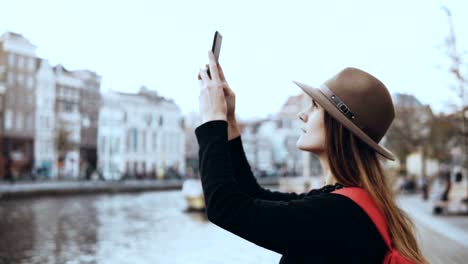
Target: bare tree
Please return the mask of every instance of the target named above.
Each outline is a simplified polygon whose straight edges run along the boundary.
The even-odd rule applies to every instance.
[[[467,116],[468,112],[467,99],[468,92],[467,94],[466,88],[468,83],[468,75],[467,66],[464,62],[463,57],[468,53],[465,51],[461,52],[458,47],[451,12],[448,8],[442,5],[441,8],[446,14],[449,25],[449,33],[445,39],[443,47],[445,52],[451,63],[448,70],[453,77],[458,87],[453,87],[460,99],[460,110],[461,120],[460,139],[464,155],[463,159],[465,168],[468,168],[468,158],[466,153],[468,153],[468,131]],[[465,73],[461,73],[464,69]]]
[[[394,97],[396,116],[386,136],[386,144],[396,155],[401,164],[400,168],[403,173],[407,172],[406,163],[406,157],[412,152],[420,149],[425,146],[431,131],[430,123],[433,115],[430,107],[422,105],[414,96],[406,94],[395,94]],[[426,149],[422,149],[423,158],[425,158]],[[425,173],[423,170],[423,176]]]
[[[428,154],[429,156],[433,157],[442,162],[448,162],[450,159],[450,151],[457,142],[454,140],[458,132],[456,125],[452,122],[450,117],[440,114],[441,115],[434,116],[430,124],[431,128],[431,132],[429,137]]]

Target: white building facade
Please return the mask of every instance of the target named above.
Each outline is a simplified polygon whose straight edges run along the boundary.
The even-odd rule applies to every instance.
[[[44,176],[50,178],[57,175],[56,172],[56,162],[55,135],[55,78],[53,70],[47,60],[41,59],[37,59],[36,65],[37,65],[35,92],[36,93],[35,130],[34,145],[35,169],[40,176]]]
[[[311,102],[310,98],[302,94],[290,97],[276,114],[264,119],[245,122],[241,122],[242,132],[242,139],[245,152],[250,164],[260,175],[264,174],[275,173],[282,175],[311,177],[312,176],[320,176],[322,172],[318,158],[309,152],[298,149],[297,142],[301,134],[301,122],[297,116],[299,112],[307,108]]]
[[[106,179],[119,179],[125,176],[140,178],[167,178],[185,174],[185,137],[181,110],[175,103],[159,96],[143,87],[138,94],[128,94],[116,92],[106,93],[102,98],[102,105],[99,116],[98,139],[98,168]]]

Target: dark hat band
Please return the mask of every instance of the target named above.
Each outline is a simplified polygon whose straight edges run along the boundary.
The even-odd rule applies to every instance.
[[[356,117],[355,115],[347,105],[342,101],[340,97],[335,94],[324,84],[322,84],[319,88],[319,89],[332,103],[342,114],[353,122],[360,127],[357,123],[356,121]]]

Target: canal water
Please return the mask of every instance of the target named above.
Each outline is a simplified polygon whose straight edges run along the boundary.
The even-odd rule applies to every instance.
[[[209,222],[202,213],[185,213],[185,204],[181,191],[168,191],[125,194],[76,196],[0,201],[0,263],[107,263],[111,264],[128,263],[136,264],[145,263],[171,263],[175,264],[200,263],[209,264],[228,263],[278,263],[281,255],[257,246],[230,233]]]

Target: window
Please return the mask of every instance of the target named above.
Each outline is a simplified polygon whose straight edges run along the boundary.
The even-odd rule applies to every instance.
[[[23,68],[24,66],[24,57],[22,56],[18,56],[18,63],[17,67],[19,68]]]
[[[126,151],[129,152],[130,150],[131,142],[130,144],[131,137],[130,132],[131,134],[131,130],[129,129],[127,129],[126,138]]]
[[[48,141],[48,150],[49,154],[51,152],[53,152],[54,148],[54,144],[52,140],[48,140],[47,143]]]
[[[279,128],[283,128],[283,124],[282,120],[277,120],[276,123],[276,127]]]
[[[142,152],[145,153],[146,151],[146,133],[145,131],[141,131],[142,145]]]
[[[8,57],[8,63],[10,67],[14,68],[15,66],[15,59],[14,54],[9,54]]]
[[[32,76],[28,76],[30,77],[27,77],[26,82],[26,87],[29,89],[33,88],[33,80]]]
[[[30,67],[28,67],[30,71],[33,71],[35,67],[35,59],[33,58],[29,58],[29,64],[28,66]]]
[[[29,113],[28,116],[28,121],[27,121],[29,125],[30,128],[33,129],[34,129],[34,124],[35,126],[34,119],[34,115],[33,113]]]
[[[85,115],[83,115],[82,122],[82,126],[85,128],[89,128],[91,124],[91,121],[89,116]]]
[[[18,73],[17,78],[17,82],[19,85],[23,85],[25,80],[25,78],[24,74]]]
[[[12,114],[11,110],[6,110],[5,115],[5,124],[4,124],[6,129],[11,129],[12,127]]]
[[[183,130],[185,126],[185,123],[184,118],[180,118],[180,126]]]
[[[16,116],[16,129],[20,130],[23,129],[23,116],[21,112],[18,112]]]
[[[44,122],[45,118],[45,117],[39,114],[39,117],[38,115],[36,120],[37,122],[36,126],[38,130],[43,129],[45,125],[44,126],[45,120]]]
[[[163,124],[163,116],[160,116],[159,121],[159,126],[162,126]]]
[[[131,162],[130,161],[126,161],[125,170],[125,171],[127,174],[130,173],[131,169]]]
[[[8,80],[8,84],[13,85],[15,84],[15,78],[14,73],[10,71],[9,73],[8,71],[8,78],[7,76]]]
[[[64,111],[67,112],[72,112],[73,110],[73,104],[70,102],[65,102],[63,103]]]
[[[148,127],[150,127],[152,122],[152,118],[151,114],[148,114],[148,113],[144,115],[144,120],[146,123]]]
[[[133,151],[136,152],[137,152],[137,145],[138,147],[137,141],[138,137],[137,139],[138,134],[137,136],[137,130],[136,128],[132,128],[132,139]]]
[[[117,136],[117,138],[115,138],[115,145],[114,149],[115,153],[119,153],[120,140]]]
[[[104,135],[102,138],[102,152],[104,156],[106,152],[106,138]]]
[[[152,145],[153,151],[156,151],[157,147],[157,136],[156,132],[153,132],[152,137]]]
[[[30,69],[30,61],[32,61],[32,58],[29,57],[25,57],[24,60],[24,68],[29,71]]]
[[[24,118],[24,127],[26,130],[30,130],[32,127],[32,123],[30,121],[30,115],[29,113],[25,113]]]

